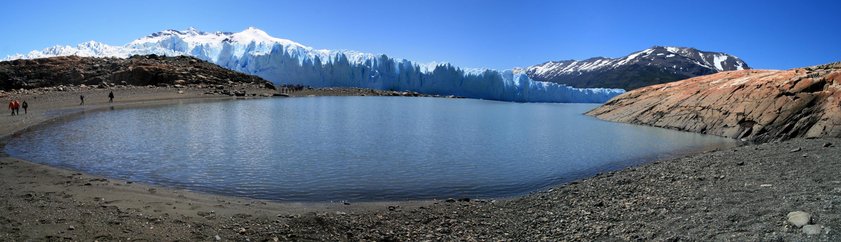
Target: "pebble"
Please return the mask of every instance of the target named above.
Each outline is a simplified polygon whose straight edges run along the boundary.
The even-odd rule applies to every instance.
[[[216,241],[220,241],[221,239],[222,238],[218,235],[215,235],[214,237]]]
[[[833,146],[833,144],[829,142],[827,142],[823,144],[823,147],[829,147]]]
[[[787,215],[788,221],[788,222],[798,227],[801,227],[809,223],[811,219],[811,215],[808,213],[801,211],[793,211],[795,212],[791,212]]]
[[[71,225],[68,227],[68,230],[75,230],[75,227]]]
[[[802,227],[802,232],[808,235],[817,235],[821,233],[822,231],[822,226],[820,225],[806,225]]]
[[[791,152],[798,152],[802,150],[802,148],[798,147],[798,148],[791,150]]]

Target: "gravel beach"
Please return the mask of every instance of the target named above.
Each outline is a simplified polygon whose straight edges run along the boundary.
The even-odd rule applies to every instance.
[[[460,198],[428,201],[351,203],[283,203],[213,195],[104,178],[46,166],[0,154],[0,241],[55,240],[91,241],[171,241],[175,240],[224,241],[326,240],[332,241],[387,240],[409,241],[492,240],[534,241],[621,241],[628,240],[663,241],[841,241],[841,139],[796,139],[788,141],[749,145],[657,161],[585,179],[520,197],[491,200]],[[0,115],[2,141],[18,132],[70,115],[103,109],[202,101],[232,100],[228,95],[207,94],[204,88],[133,87],[115,90],[115,104],[108,104],[105,89],[27,94],[6,94],[30,102],[30,114],[18,116]],[[338,92],[361,96],[369,90],[298,93],[291,96],[328,95]],[[77,100],[82,92],[86,97],[86,105],[80,106]],[[266,93],[255,86],[249,93]]]

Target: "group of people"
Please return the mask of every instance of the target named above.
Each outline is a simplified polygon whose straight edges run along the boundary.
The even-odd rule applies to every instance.
[[[309,89],[310,88],[309,86],[299,85],[287,84],[283,84],[285,85],[281,85],[279,89],[282,93],[291,92],[301,91],[305,89]]]
[[[20,108],[23,108],[26,115],[29,104],[25,101],[20,102],[17,100],[10,100],[9,104],[8,106],[11,111],[11,115],[13,116],[15,115],[19,115],[19,112]]]
[[[29,106],[29,104],[25,101],[21,101],[23,102],[13,99],[9,101],[8,107],[11,111],[11,115],[13,116],[15,115],[19,115],[19,111],[22,107],[24,111],[24,114],[27,114],[27,110]],[[114,97],[115,97],[113,91],[112,91],[108,93],[109,103],[113,103]],[[81,102],[80,105],[84,105],[84,95],[80,95]]]

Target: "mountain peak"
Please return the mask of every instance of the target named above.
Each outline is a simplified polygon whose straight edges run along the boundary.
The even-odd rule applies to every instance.
[[[258,28],[251,26],[250,26],[241,32],[247,33],[251,33],[255,34],[268,36],[268,34],[264,31]]]
[[[724,71],[749,69],[746,63],[737,57],[726,53],[702,51],[691,47],[661,46],[655,46],[634,52],[626,56],[617,58],[592,58],[584,60],[564,61],[553,61],[529,67],[527,72],[532,79],[570,85],[576,87],[603,87],[633,89],[638,87],[680,80],[686,78]],[[611,80],[607,84],[605,80]]]
[[[278,42],[282,42],[289,41],[270,36],[269,34],[262,30],[254,27],[249,27],[244,30],[240,32],[232,34],[233,40],[246,43],[251,42],[265,43]]]

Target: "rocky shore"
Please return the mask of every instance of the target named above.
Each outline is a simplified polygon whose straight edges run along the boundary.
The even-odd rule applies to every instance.
[[[692,78],[681,81],[642,88],[618,96],[586,114],[605,120],[654,126],[759,142],[796,138],[841,137],[841,62],[823,65],[781,71],[777,70],[746,70],[725,72]]]
[[[7,156],[0,157],[0,230],[0,241],[39,240],[123,241],[132,240],[182,240],[223,241],[326,240],[337,241],[380,240],[515,240],[519,241],[598,240],[649,240],[822,241],[839,241],[841,224],[841,181],[836,174],[841,168],[841,139],[795,139],[790,141],[746,146],[660,161],[597,176],[521,197],[492,200],[461,198],[427,201],[359,203],[285,203],[211,195],[105,178],[45,166]],[[5,137],[38,124],[76,113],[105,109],[213,100],[230,100],[236,98],[221,94],[209,94],[215,87],[143,87],[118,88],[116,103],[107,104],[107,89],[91,89],[34,93],[5,93],[10,96],[33,100],[30,114],[18,116],[1,115],[0,135]],[[304,96],[339,92],[356,93],[369,91],[334,89],[290,94]],[[90,97],[84,106],[78,106],[79,92]],[[260,93],[266,90],[257,88],[246,93]]]

